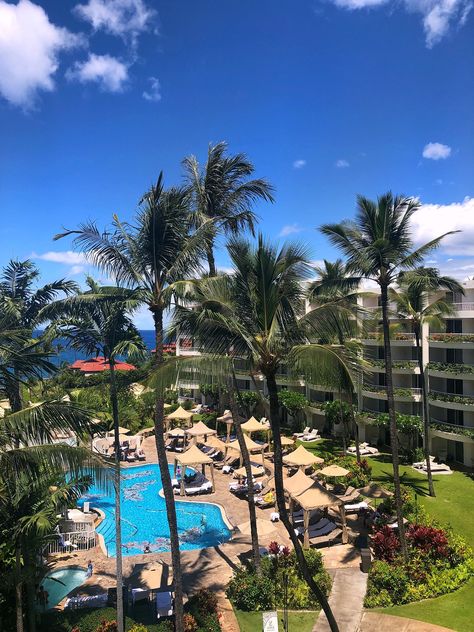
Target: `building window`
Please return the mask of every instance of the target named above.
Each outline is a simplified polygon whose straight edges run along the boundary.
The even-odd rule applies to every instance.
[[[461,349],[447,349],[446,352],[446,359],[447,363],[451,363],[462,364],[463,362],[463,350]]]
[[[447,393],[453,394],[457,394],[462,395],[463,393],[463,381],[458,379],[447,379]]]
[[[447,319],[446,322],[446,332],[449,333],[462,333],[462,320],[460,319]]]

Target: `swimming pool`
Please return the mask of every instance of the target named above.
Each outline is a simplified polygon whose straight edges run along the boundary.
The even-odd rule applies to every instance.
[[[47,574],[42,580],[41,585],[48,594],[48,600],[46,605],[46,609],[51,609],[57,605],[73,590],[85,582],[87,570],[79,567],[69,567],[55,570]],[[44,606],[37,606],[42,610]]]
[[[122,550],[124,555],[143,554],[145,546],[149,546],[151,553],[170,551],[169,530],[164,499],[159,495],[162,485],[158,464],[150,464],[121,469],[121,500]],[[221,509],[215,504],[208,503],[176,501],[176,510],[181,550],[200,549],[217,545],[230,539],[231,533],[222,517]],[[116,556],[114,495],[113,490],[106,492],[95,484],[80,501],[80,507],[85,500],[90,502],[91,506],[99,509],[105,514],[105,518],[97,528],[97,532],[102,535],[107,548],[108,556]]]

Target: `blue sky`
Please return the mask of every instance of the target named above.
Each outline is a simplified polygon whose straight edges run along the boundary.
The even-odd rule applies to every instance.
[[[138,199],[162,168],[168,184],[180,182],[180,160],[190,152],[204,158],[208,143],[227,140],[231,151],[245,151],[256,165],[256,174],[268,178],[276,187],[276,204],[258,206],[262,230],[274,239],[295,238],[311,243],[315,260],[336,255],[315,229],[320,223],[352,216],[356,193],[374,196],[387,190],[419,196],[424,204],[414,228],[416,240],[428,239],[445,230],[462,227],[464,233],[450,240],[432,259],[438,266],[463,278],[474,274],[474,76],[474,17],[470,0],[337,0],[266,1],[102,0],[0,2],[0,183],[1,235],[0,266],[10,258],[35,257],[47,280],[68,274],[80,281],[87,267],[67,242],[52,242],[52,236],[64,226],[71,227],[88,218],[105,227],[114,212],[131,219]],[[227,262],[223,250],[216,259],[224,268]],[[145,315],[138,324],[149,325]]]

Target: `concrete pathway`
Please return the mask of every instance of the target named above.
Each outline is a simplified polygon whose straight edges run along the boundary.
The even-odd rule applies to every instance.
[[[367,574],[363,573],[356,567],[344,568],[332,569],[329,571],[333,578],[333,584],[329,599],[329,603],[334,614],[339,627],[340,632],[358,632],[362,615],[363,601],[365,596],[367,585]],[[313,628],[313,632],[330,632],[330,627],[326,616],[322,610]]]
[[[432,624],[410,619],[373,612],[364,612],[360,626],[360,632],[380,632],[386,630],[392,632],[453,632],[450,629]]]

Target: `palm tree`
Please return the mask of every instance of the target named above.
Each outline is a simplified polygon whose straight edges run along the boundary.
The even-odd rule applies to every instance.
[[[260,199],[273,202],[273,187],[264,179],[249,179],[255,170],[254,166],[244,154],[226,155],[227,143],[221,142],[215,145],[209,145],[206,165],[202,168],[195,156],[188,156],[183,161],[186,180],[192,195],[192,204],[196,226],[209,219],[213,220],[214,231],[209,241],[206,253],[210,275],[215,276],[217,272],[214,255],[214,241],[219,233],[235,235],[247,227],[253,232],[256,218],[252,205]]]
[[[347,333],[351,328],[351,324],[354,323],[354,330],[361,313],[358,304],[358,297],[362,295],[359,289],[358,279],[354,279],[349,273],[345,264],[341,259],[331,262],[325,259],[322,265],[314,267],[318,278],[308,286],[308,298],[311,304],[315,305],[329,303],[336,303],[342,310],[335,322],[337,342],[343,346],[347,340]],[[355,437],[356,459],[360,463],[359,429],[354,413],[353,392],[352,390],[347,394],[349,398],[351,419]],[[357,386],[357,399],[358,409],[361,410],[361,385],[360,380]],[[341,313],[345,315],[346,319],[342,326],[337,326],[341,319]]]
[[[29,338],[33,338],[33,333],[45,322],[44,311],[59,295],[69,295],[77,290],[77,285],[69,280],[61,279],[37,288],[35,284],[39,276],[39,270],[30,260],[20,261],[11,260],[3,269],[0,279],[0,311],[4,314],[8,314],[10,321],[16,328],[29,332]],[[6,392],[13,412],[21,410],[22,404],[19,380],[12,380]],[[41,353],[43,347],[42,343],[51,342],[48,337],[40,336],[37,342],[33,343],[29,340],[25,340],[25,348],[22,353],[37,354]],[[17,378],[26,377],[22,372],[20,364],[17,362],[11,367]],[[48,369],[47,364],[43,364],[37,373],[38,377]],[[51,364],[49,368],[51,372],[56,368]],[[35,363],[31,361],[30,366]]]
[[[170,306],[176,282],[202,269],[200,261],[209,239],[209,226],[206,221],[193,234],[188,192],[182,188],[172,188],[165,191],[163,187],[163,177],[160,173],[157,183],[143,196],[134,225],[123,223],[114,215],[113,231],[101,233],[93,222],[84,224],[77,230],[72,230],[56,236],[55,239],[70,235],[74,236],[74,244],[93,264],[125,286],[136,291],[138,300],[148,306],[154,320],[155,338],[154,363],[156,367],[164,362],[163,350],[164,334],[163,319],[166,309]],[[175,591],[176,631],[183,632],[183,594],[178,532],[174,497],[164,440],[164,402],[162,394],[157,393],[155,410],[155,439],[170,532],[170,539]]]
[[[435,497],[435,492],[430,462],[429,447],[429,413],[428,390],[424,368],[422,348],[422,332],[424,324],[440,326],[443,319],[455,313],[453,306],[446,299],[444,293],[436,298],[432,295],[444,290],[464,294],[464,289],[457,281],[450,277],[440,275],[438,270],[433,268],[419,268],[413,271],[399,274],[399,288],[390,288],[389,295],[390,300],[394,303],[396,315],[411,324],[415,338],[422,393],[423,429],[423,440],[430,497]]]
[[[132,358],[143,358],[146,348],[138,331],[127,314],[138,306],[139,302],[135,299],[133,291],[115,287],[101,287],[89,276],[87,280],[88,291],[55,303],[54,308],[60,313],[69,315],[56,321],[56,329],[60,337],[70,340],[71,346],[88,354],[95,353],[102,355],[110,368],[109,390],[114,432],[115,458],[115,525],[116,547],[117,609],[117,624],[119,632],[124,632],[123,583],[121,525],[121,493],[119,420],[118,397],[115,370],[117,355]]]
[[[228,248],[234,269],[233,274],[204,278],[192,286],[187,297],[189,302],[175,306],[173,329],[197,336],[212,358],[185,359],[189,367],[201,364],[216,374],[232,371],[234,358],[245,358],[250,366],[250,372],[263,374],[268,388],[271,425],[274,443],[275,485],[278,510],[294,546],[303,576],[323,607],[333,631],[338,628],[325,596],[315,583],[308,569],[301,545],[290,522],[285,502],[283,484],[280,409],[275,375],[283,364],[322,383],[343,382],[345,389],[352,378],[351,372],[343,361],[340,349],[315,343],[309,344],[307,321],[303,320],[305,295],[303,281],[311,272],[305,249],[296,245],[286,245],[279,249],[267,244],[260,235],[256,247],[245,241],[235,239],[229,243]],[[333,321],[334,306],[324,305],[313,311],[311,322],[311,332],[318,326],[321,338],[330,334],[324,325]],[[167,383],[164,378],[161,388]]]
[[[386,371],[386,387],[387,395],[396,507],[402,554],[407,557],[405,530],[403,523],[402,503],[400,483],[397,428],[394,399],[392,362],[389,321],[389,288],[396,280],[401,271],[413,269],[421,263],[424,257],[439,245],[445,234],[414,250],[410,222],[413,215],[421,206],[418,200],[401,196],[394,196],[390,192],[379,197],[376,202],[361,196],[357,197],[357,211],[355,221],[346,220],[338,224],[324,224],[320,230],[336,246],[343,252],[347,259],[347,272],[353,275],[353,281],[364,278],[372,280],[380,286],[382,318]],[[333,284],[337,286],[338,282],[336,279]]]

